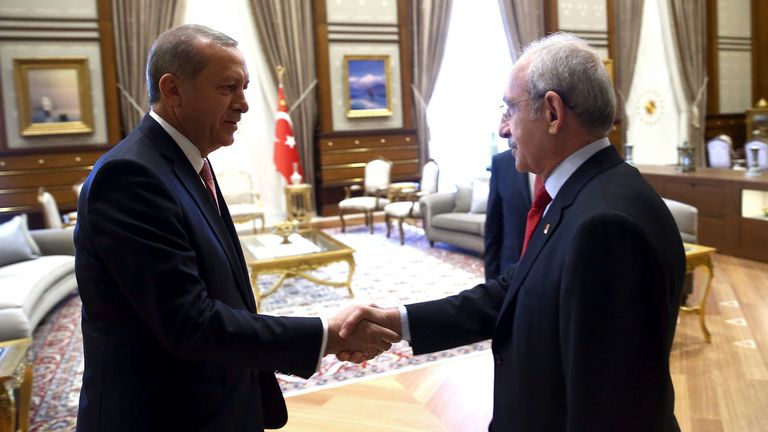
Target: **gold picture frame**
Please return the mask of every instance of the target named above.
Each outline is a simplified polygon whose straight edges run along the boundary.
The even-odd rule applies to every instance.
[[[347,118],[378,117],[393,116],[392,104],[391,73],[390,55],[344,55],[343,60],[344,84]]]
[[[68,134],[92,133],[94,129],[88,59],[78,57],[74,58],[17,58],[13,60],[20,134],[27,137]]]

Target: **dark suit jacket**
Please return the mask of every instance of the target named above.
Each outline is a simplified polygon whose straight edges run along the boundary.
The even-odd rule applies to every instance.
[[[138,127],[97,162],[82,189],[78,210],[78,224],[75,231],[77,280],[83,304],[82,322],[85,365],[78,417],[78,431],[256,431],[285,424],[287,417],[284,401],[273,371],[278,369],[307,377],[314,372],[322,339],[322,322],[316,318],[279,318],[257,314],[242,251],[223,197],[217,187],[221,215],[183,152],[155,120],[146,115]]]
[[[674,398],[668,362],[680,300],[685,261],[681,239],[669,210],[636,169],[624,163],[612,146],[593,155],[567,180],[544,216],[520,262],[505,275],[452,297],[407,306],[414,353],[420,354],[491,338],[495,369],[493,419],[490,428],[496,431],[679,431],[673,412]]]
[[[492,159],[490,184],[484,231],[484,255],[485,275],[486,279],[493,279],[504,273],[519,260],[523,244],[528,210],[531,206],[531,201],[528,174],[517,170],[515,166],[515,159],[510,150],[496,154]]]

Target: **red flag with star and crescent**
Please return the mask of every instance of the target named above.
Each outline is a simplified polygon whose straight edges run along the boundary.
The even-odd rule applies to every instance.
[[[296,141],[292,129],[292,122],[288,112],[287,104],[285,99],[283,86],[279,84],[278,93],[278,108],[276,114],[276,124],[274,150],[274,161],[276,168],[289,183],[293,170],[293,163],[297,164],[297,172],[303,177],[303,171],[300,163]]]

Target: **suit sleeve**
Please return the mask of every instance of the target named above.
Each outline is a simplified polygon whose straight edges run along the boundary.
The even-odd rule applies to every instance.
[[[498,179],[498,159],[494,157],[492,161],[491,176],[489,183],[489,194],[487,202],[486,217],[484,227],[484,252],[483,256],[485,276],[486,279],[493,279],[499,276],[500,272],[500,259],[502,244],[504,236],[503,205],[499,190]]]
[[[672,391],[668,368],[669,331],[675,327],[670,311],[676,307],[670,294],[673,285],[671,263],[662,262],[650,239],[637,222],[617,213],[604,213],[586,220],[575,232],[562,277],[560,326],[562,359],[568,410],[568,430],[610,430],[639,431],[664,430],[672,421],[658,413],[671,413]]]
[[[415,355],[438,351],[478,342],[492,337],[498,316],[511,280],[508,275],[502,275],[495,279],[443,299],[406,305],[411,338],[411,345]],[[516,265],[508,273],[513,276]]]
[[[118,292],[106,294],[128,304],[164,347],[178,356],[198,361],[211,361],[233,366],[256,368],[262,370],[281,370],[307,376],[314,372],[322,339],[322,324],[319,318],[291,318],[266,316],[235,308],[208,296],[206,282],[215,284],[200,274],[198,262],[207,258],[199,256],[188,234],[191,229],[179,201],[167,184],[145,166],[129,160],[107,162],[100,168],[91,182],[82,229],[87,230],[90,246],[101,259]],[[220,283],[232,283],[231,279]]]

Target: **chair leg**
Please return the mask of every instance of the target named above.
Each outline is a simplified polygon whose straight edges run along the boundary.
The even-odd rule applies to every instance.
[[[404,237],[403,222],[403,218],[398,218],[398,223],[400,239],[400,244],[403,245],[404,243]]]
[[[261,232],[265,232],[265,217],[263,214],[260,218],[261,224]],[[255,223],[254,221],[254,225],[255,227]]]
[[[387,230],[386,233],[386,237],[388,238],[390,237],[391,225],[390,227],[391,222],[389,214],[385,214],[385,222]]]
[[[344,213],[341,209],[339,215],[341,223],[342,233],[345,233],[345,222],[343,217]]]
[[[372,211],[368,212],[367,213],[369,224],[370,235],[374,233],[374,231],[373,216]]]

